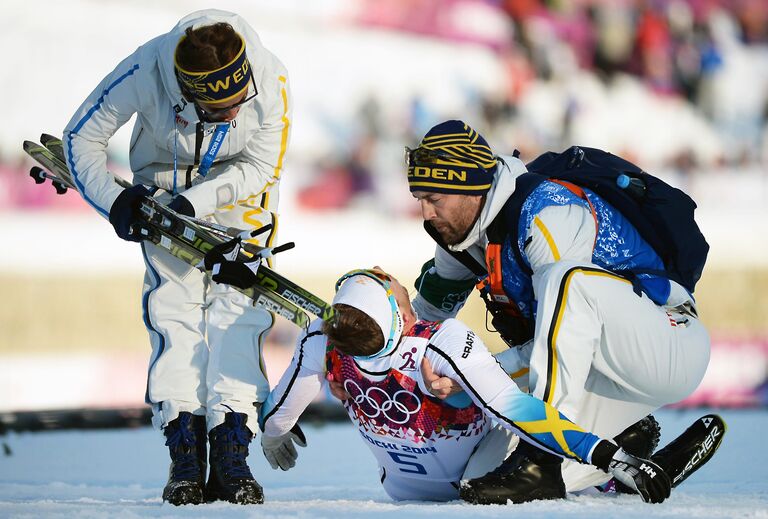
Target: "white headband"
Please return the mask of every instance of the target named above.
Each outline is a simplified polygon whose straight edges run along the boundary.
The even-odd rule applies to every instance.
[[[389,282],[380,279],[370,272],[357,270],[344,275],[337,283],[337,292],[333,300],[333,304],[344,304],[355,308],[363,312],[374,320],[383,332],[384,346],[378,353],[365,357],[361,356],[355,357],[362,360],[369,360],[383,356],[391,352],[398,345],[403,329],[403,319]]]

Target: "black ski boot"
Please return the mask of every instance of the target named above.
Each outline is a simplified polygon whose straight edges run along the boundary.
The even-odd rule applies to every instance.
[[[536,500],[565,498],[566,492],[561,471],[562,461],[560,457],[544,452],[529,444],[521,441],[517,448],[497,469],[479,478],[461,482],[459,495],[461,499],[474,504],[504,504],[508,502],[521,503]]]
[[[225,415],[225,422],[211,430],[209,434],[210,452],[210,473],[205,492],[207,502],[222,500],[238,504],[263,504],[263,489],[253,477],[246,461],[249,452],[248,446],[254,435],[246,425],[248,415],[241,413],[230,412]]]
[[[613,438],[615,442],[628,453],[634,456],[645,459],[651,459],[651,456],[659,444],[661,433],[661,428],[658,422],[652,415],[648,415],[631,426]],[[638,494],[635,490],[628,487],[614,478],[615,490],[618,493]]]
[[[661,428],[658,422],[652,415],[649,415],[630,426],[618,435],[613,438],[615,442],[628,453],[640,458],[649,459],[659,444],[661,433]]]
[[[177,506],[191,504],[200,504],[204,502],[204,493],[207,453],[206,420],[205,416],[199,416],[186,412],[181,412],[178,417],[169,423],[163,430],[167,439],[165,445],[169,447],[171,460],[168,481],[162,493],[163,500]]]

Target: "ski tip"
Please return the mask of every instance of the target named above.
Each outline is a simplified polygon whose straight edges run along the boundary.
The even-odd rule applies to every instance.
[[[47,145],[49,143],[57,141],[61,141],[60,140],[59,138],[52,135],[46,133],[42,133],[40,137],[40,140],[43,145]]]
[[[31,148],[39,148],[42,146],[41,145],[33,141],[26,140],[24,141],[23,142],[23,148],[25,151]]]
[[[703,416],[699,419],[706,427],[710,427],[713,421],[723,428],[723,432],[727,432],[727,424],[720,415],[712,413],[714,414],[708,414]]]

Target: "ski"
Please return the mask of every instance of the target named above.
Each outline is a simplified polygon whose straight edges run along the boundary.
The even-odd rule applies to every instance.
[[[206,254],[211,247],[235,237],[246,238],[242,230],[229,228],[223,233],[209,222],[180,215],[162,204],[150,198],[142,209],[147,218],[155,218],[160,226],[167,226],[170,233],[175,233]],[[257,272],[257,282],[262,286],[280,295],[305,310],[325,320],[332,316],[332,307],[319,297],[274,271],[264,264]],[[47,151],[47,159],[60,171],[65,171],[69,177],[69,171],[64,158],[62,140],[43,132],[40,139]],[[247,254],[258,255],[265,249],[243,241],[241,245]],[[123,187],[131,186],[125,180],[115,177],[116,181]],[[237,261],[249,261],[249,256],[242,254],[237,257]]]
[[[229,233],[212,232],[189,221],[181,222],[181,216],[154,200],[148,199],[141,209],[146,221],[140,230],[147,240],[163,248],[176,257],[196,267],[202,266],[205,253],[216,245],[232,239]],[[327,319],[332,313],[330,306],[321,299],[262,265],[257,273],[258,284],[240,291],[253,299],[254,303],[287,319],[302,328],[306,328],[310,320],[304,310]],[[33,168],[30,174],[37,184],[49,179],[60,194],[76,187],[62,156],[63,150],[60,140],[44,135],[46,143],[50,149],[30,141],[24,141],[24,151],[49,171]],[[267,249],[251,245],[250,254],[257,254]],[[237,260],[249,261],[253,259],[241,253]],[[282,246],[266,252],[275,252],[289,247]],[[115,181],[122,185],[125,181],[116,177]]]
[[[50,152],[47,157],[52,164],[62,172],[66,171],[68,176],[71,178],[64,154],[63,145],[61,140],[49,134],[43,133],[40,139],[43,146]],[[176,218],[187,220],[215,234],[232,238],[236,237],[243,232],[239,229],[223,226],[204,220],[179,214],[166,207],[165,213],[170,212]],[[132,187],[129,182],[117,176],[114,176],[114,181],[123,188]],[[165,207],[150,198],[145,204],[157,210],[161,207]],[[25,141],[25,144],[31,141]],[[39,149],[38,153],[42,153]],[[156,208],[153,204],[157,204]]]
[[[308,327],[310,320],[306,314],[295,305],[276,294],[257,285],[240,291],[253,300],[255,304],[287,319],[302,328]],[[165,249],[174,256],[189,264],[197,267],[203,264],[205,252],[191,246],[178,238],[168,234],[159,229],[150,222],[141,229],[142,235],[149,241]],[[48,167],[55,173],[49,173],[33,167],[35,182],[39,179],[60,183],[69,188],[76,189],[68,171],[62,170],[54,160],[42,151],[39,145],[27,141],[23,144],[25,151],[44,166]],[[210,250],[211,244],[202,244]]]
[[[694,473],[701,468],[712,458],[722,442],[727,426],[721,417],[715,414],[707,414],[698,419],[681,434],[664,447],[652,455],[650,459],[661,467],[671,479],[673,488],[677,487]],[[636,494],[636,491],[620,484],[615,484],[614,488],[616,492]]]
[[[651,459],[665,470],[672,481],[672,487],[675,488],[687,479],[709,461],[721,445],[727,426],[721,417],[715,414],[708,414],[698,419],[680,435],[662,449],[653,454]]]
[[[251,298],[255,305],[281,316],[303,329],[307,328],[310,323],[310,319],[305,312],[289,301],[285,300],[280,295],[265,289],[258,285],[254,285],[245,289],[231,287]],[[151,225],[147,224],[140,229],[141,234],[149,241],[165,249],[172,255],[191,265],[201,268],[204,263],[205,254],[176,237],[165,233],[161,230]]]

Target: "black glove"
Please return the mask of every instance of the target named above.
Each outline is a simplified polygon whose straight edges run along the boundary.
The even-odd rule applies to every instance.
[[[194,208],[187,198],[182,195],[177,195],[168,205],[169,208],[178,213],[187,216],[194,217],[195,213]]]
[[[213,247],[204,257],[204,268],[212,273],[212,280],[218,283],[226,284],[245,289],[257,284],[257,272],[262,259],[258,257],[249,262],[240,261],[236,259],[241,247],[241,238],[238,237]]]
[[[670,496],[671,488],[671,482],[669,477],[660,466],[651,461],[633,456],[622,449],[618,449],[609,463],[609,470],[617,480],[630,488],[637,490],[644,502],[660,503]]]
[[[143,200],[150,195],[150,191],[146,186],[139,184],[123,190],[115,200],[109,212],[109,220],[114,228],[117,235],[122,239],[127,241],[142,242],[142,237],[132,226],[140,220],[140,205]]]

